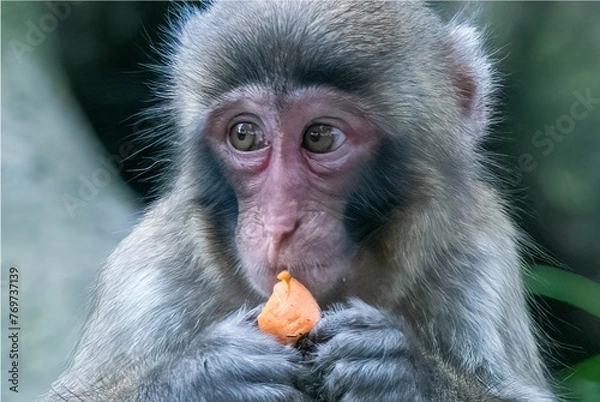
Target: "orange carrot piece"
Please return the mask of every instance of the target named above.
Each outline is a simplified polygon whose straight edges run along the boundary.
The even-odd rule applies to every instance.
[[[308,289],[297,280],[290,275],[288,271],[282,271],[277,277],[280,281],[274,286],[272,294],[262,311],[258,317],[258,327],[263,332],[275,336],[278,341],[283,344],[295,344],[302,336],[310,331],[316,324],[321,317],[320,309],[316,301]]]

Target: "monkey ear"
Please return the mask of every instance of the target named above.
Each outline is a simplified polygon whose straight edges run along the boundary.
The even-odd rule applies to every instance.
[[[459,104],[461,108],[462,114],[465,119],[470,132],[477,137],[482,136],[486,130],[487,123],[491,117],[494,86],[494,79],[492,66],[483,49],[481,34],[472,26],[463,23],[451,22],[448,26],[452,58],[451,79],[457,90]]]

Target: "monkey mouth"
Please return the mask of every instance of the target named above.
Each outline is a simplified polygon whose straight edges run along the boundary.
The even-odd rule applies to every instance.
[[[250,278],[253,285],[260,293],[266,296],[270,295],[274,286],[278,281],[277,276],[281,271],[286,270],[294,277],[310,290],[316,297],[329,291],[338,281],[343,274],[343,264],[331,264],[323,262],[309,264],[288,264],[264,265],[258,268],[254,273],[253,278]]]
[[[267,275],[275,277],[282,271],[287,270],[292,276],[296,278],[305,277],[310,277],[322,275],[331,268],[331,264],[320,262],[319,263],[301,264],[284,264],[270,265],[265,267],[265,271]]]
[[[278,273],[286,269],[292,276],[311,270],[323,270],[328,268],[328,264],[322,263],[318,263],[316,264],[311,264],[310,266],[306,265],[282,265],[275,268]]]
[[[280,243],[275,247],[263,238],[250,243],[241,241],[239,250],[242,264],[240,270],[246,277],[254,290],[264,296],[270,295],[274,285],[278,283],[277,276],[280,272],[286,270],[294,277],[306,286],[315,296],[328,293],[338,286],[343,277],[347,277],[351,274],[349,270],[355,257],[355,252],[337,243],[321,238],[316,239],[307,235],[294,242]]]

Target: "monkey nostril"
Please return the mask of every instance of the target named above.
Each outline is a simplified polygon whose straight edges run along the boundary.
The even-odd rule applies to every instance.
[[[273,266],[277,264],[278,257],[282,249],[298,228],[301,223],[297,220],[288,224],[278,223],[269,225],[265,225],[266,238],[268,246],[267,247],[267,259],[269,264]]]
[[[269,238],[270,242],[278,244],[293,234],[298,229],[300,222],[299,221],[292,222],[284,224],[280,223],[268,225],[265,225],[265,230]]]
[[[288,237],[298,229],[300,222],[294,210],[294,205],[290,205],[288,209],[284,211],[276,211],[277,213],[272,213],[266,216],[264,220],[264,228],[268,236],[279,241]]]

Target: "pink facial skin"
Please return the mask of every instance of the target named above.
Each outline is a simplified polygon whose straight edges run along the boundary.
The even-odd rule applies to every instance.
[[[248,280],[257,291],[264,295],[270,295],[278,273],[286,269],[318,297],[326,293],[351,274],[353,248],[344,228],[343,217],[346,202],[361,169],[372,154],[377,141],[375,131],[350,97],[328,89],[316,88],[301,89],[277,100],[273,94],[263,89],[250,87],[230,93],[217,107],[209,118],[207,139],[224,164],[238,200],[239,211],[236,234],[236,243],[244,272]],[[325,153],[313,153],[303,145],[303,139],[308,128],[316,124],[332,126],[343,140],[335,149]],[[251,122],[262,131],[261,147],[251,151],[241,151],[232,145],[230,134],[238,123]]]

